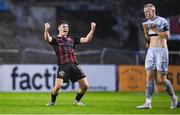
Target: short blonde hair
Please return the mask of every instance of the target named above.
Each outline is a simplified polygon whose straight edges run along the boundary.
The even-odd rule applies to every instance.
[[[152,8],[152,10],[156,11],[155,5],[151,3],[149,3],[143,6],[145,7],[143,8],[150,7]]]

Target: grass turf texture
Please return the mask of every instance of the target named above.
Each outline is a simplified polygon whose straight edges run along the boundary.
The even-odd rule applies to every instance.
[[[153,98],[152,99],[152,109],[148,110],[142,110],[136,109],[136,106],[139,105],[143,104],[145,100],[145,93],[141,92],[136,93],[132,92],[131,93],[127,92],[88,92],[82,100],[86,105],[87,106],[76,106],[72,104],[74,98],[76,94],[75,92],[63,92],[58,95],[58,96],[56,105],[52,107],[47,107],[46,105],[49,100],[51,94],[47,93],[0,93],[0,114],[31,114],[35,113],[38,114],[180,114],[180,108],[175,109],[171,110],[170,107],[170,100],[166,93],[162,93],[154,94]],[[180,92],[176,92],[176,93],[180,98]]]

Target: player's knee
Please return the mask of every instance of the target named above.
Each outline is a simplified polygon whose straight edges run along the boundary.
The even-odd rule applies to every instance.
[[[165,84],[166,80],[163,79],[161,82],[163,84]]]
[[[165,80],[161,79],[162,80],[158,80],[158,84],[161,85],[165,83]]]
[[[146,88],[153,87],[153,80],[149,80],[147,84],[146,83]]]
[[[55,85],[55,87],[58,91],[61,87],[61,85]]]
[[[165,83],[166,79],[164,78],[162,78],[158,80],[158,84],[161,85]]]
[[[88,84],[84,84],[82,88],[85,92],[89,87],[89,85]]]
[[[88,84],[85,84],[84,87],[85,90],[87,90],[89,86]]]
[[[163,84],[162,80],[158,80],[157,82],[160,86],[161,85]]]
[[[89,84],[86,84],[85,88],[88,89],[89,88]]]

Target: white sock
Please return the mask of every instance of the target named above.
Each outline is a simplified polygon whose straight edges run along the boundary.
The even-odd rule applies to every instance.
[[[173,95],[172,98],[172,100],[176,100],[176,95]]]
[[[151,103],[151,99],[146,98],[146,103]]]

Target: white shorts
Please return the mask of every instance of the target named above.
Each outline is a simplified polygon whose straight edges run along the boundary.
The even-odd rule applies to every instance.
[[[168,70],[168,65],[169,61],[168,50],[167,48],[149,48],[146,55],[145,62],[145,69],[148,70],[152,71],[156,70],[164,74],[167,74]]]

